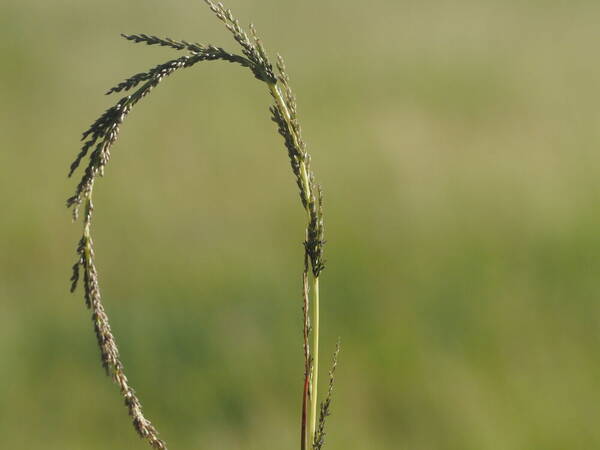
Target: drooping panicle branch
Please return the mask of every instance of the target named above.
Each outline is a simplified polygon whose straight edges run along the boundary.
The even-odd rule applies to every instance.
[[[199,60],[196,59],[189,56],[183,56],[181,57],[156,66],[148,71],[136,74],[123,81],[106,92],[106,96],[115,92],[127,91],[135,87],[144,81],[150,80],[161,79],[178,69],[184,67],[188,67]]]
[[[83,272],[84,295],[86,306],[92,313],[92,319],[103,366],[107,374],[111,376],[118,385],[122,396],[127,407],[135,429],[141,437],[147,440],[154,449],[166,450],[166,443],[159,438],[157,430],[143,414],[141,404],[133,389],[130,385],[124,371],[116,341],[103,305],[100,291],[98,275],[95,263],[95,255],[93,241],[91,237],[91,227],[93,208],[90,189],[90,193],[85,202],[84,229],[82,237],[77,248],[78,259],[73,268],[71,291],[75,290],[80,276],[80,271]]]
[[[98,174],[102,175],[105,167],[110,158],[110,149],[117,139],[120,130],[120,126],[131,110],[137,103],[152,91],[163,79],[179,69],[190,67],[201,61],[225,60],[231,62],[235,62],[247,67],[251,63],[243,57],[231,54],[222,49],[212,46],[206,46],[202,51],[181,57],[156,66],[147,72],[137,74],[120,83],[108,91],[109,93],[129,90],[143,83],[133,94],[122,98],[114,106],[110,108],[83,133],[82,140],[85,141],[80,152],[70,167],[69,176],[71,176],[95,144],[95,148],[90,155],[89,162],[73,196],[67,200],[67,207],[73,207],[74,218],[77,218],[78,211],[84,197],[90,190],[93,181]]]
[[[92,312],[92,318],[104,368],[113,378],[118,385],[136,430],[155,449],[166,449],[166,444],[158,437],[158,433],[150,421],[143,416],[141,403],[128,382],[115,340],[101,298],[93,244],[91,236],[91,226],[93,210],[92,201],[93,186],[97,176],[103,174],[104,169],[110,158],[110,149],[117,140],[121,124],[132,108],[166,77],[178,69],[189,67],[201,61],[219,59],[238,63],[249,68],[252,63],[242,56],[231,54],[222,49],[212,46],[193,48],[194,52],[158,66],[145,73],[135,75],[112,89],[108,93],[131,89],[143,83],[133,94],[122,98],[114,106],[110,108],[83,133],[84,145],[71,166],[69,174],[71,176],[92,148],[87,166],[73,196],[67,200],[67,205],[73,208],[73,214],[76,219],[81,204],[85,203],[84,231],[77,247],[78,258],[74,266],[71,281],[71,291],[75,289],[83,271],[84,296],[87,306]]]
[[[148,45],[157,45],[172,48],[176,50],[187,50],[194,53],[200,53],[204,49],[203,45],[196,43],[190,43],[183,40],[178,41],[170,38],[161,38],[153,35],[139,34],[137,35],[133,34],[131,35],[121,34],[122,37],[135,43],[144,43]]]
[[[194,49],[191,55],[178,58],[156,66],[147,72],[143,72],[132,76],[109,90],[106,94],[128,90],[136,86],[143,81],[166,76],[179,68],[189,67],[194,64],[201,61],[209,61],[222,60],[239,64],[245,67],[253,68],[253,62],[241,56],[230,53],[221,48],[210,45],[206,46],[200,46],[200,44],[188,44],[189,49]]]

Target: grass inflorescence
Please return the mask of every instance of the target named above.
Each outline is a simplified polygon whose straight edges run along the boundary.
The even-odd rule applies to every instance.
[[[303,298],[303,331],[304,381],[302,391],[301,432],[301,450],[321,450],[324,443],[326,419],[330,412],[335,370],[339,349],[339,342],[335,352],[326,397],[318,408],[319,290],[319,278],[325,267],[324,246],[323,193],[311,168],[311,158],[307,151],[297,115],[297,105],[283,58],[277,55],[276,64],[272,64],[254,26],[250,25],[250,35],[245,31],[233,14],[220,3],[205,0],[211,10],[224,24],[241,48],[241,55],[229,52],[220,47],[142,34],[122,35],[127,41],[168,48],[188,53],[130,77],[108,90],[107,94],[134,91],[120,99],[94,122],[82,135],[83,146],[68,170],[71,177],[87,157],[87,164],[73,194],[67,201],[67,206],[72,209],[74,220],[79,217],[80,209],[84,207],[82,236],[77,247],[77,260],[73,267],[71,291],[74,291],[82,277],[86,305],[90,309],[103,365],[118,385],[136,430],[154,449],[167,449],[165,442],[159,438],[157,430],[143,414],[141,403],[128,381],[101,297],[91,230],[94,207],[92,199],[95,180],[103,175],[111,155],[111,149],[117,140],[122,123],[134,107],[164,79],[179,69],[188,68],[202,61],[224,61],[237,64],[250,70],[256,79],[266,84],[273,101],[270,111],[271,117],[284,141],[299,191],[301,203],[307,214],[307,220],[304,245]]]

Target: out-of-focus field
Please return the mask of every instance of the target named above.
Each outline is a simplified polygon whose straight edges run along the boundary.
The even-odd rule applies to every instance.
[[[328,450],[588,450],[600,448],[600,65],[598,57],[600,8],[598,1],[459,0],[455,1],[230,1],[229,5],[244,23],[254,19],[268,49],[286,56],[315,170],[325,189],[329,265],[322,277],[322,350],[324,367],[339,335],[344,341],[327,446]],[[205,63],[170,77],[127,118],[106,175],[97,185],[95,239],[104,297],[130,378],[151,417],[172,449],[256,450],[297,448],[302,365],[300,280],[304,218],[282,142],[268,116],[269,94],[247,71],[219,62]],[[63,205],[78,179],[66,180],[67,167],[78,150],[80,132],[116,100],[102,95],[112,84],[173,57],[174,51],[131,44],[118,37],[121,32],[155,34],[237,48],[231,38],[200,0],[105,2],[4,0],[0,5],[0,447],[14,450],[145,449],[130,425],[117,390],[102,373],[90,319],[80,293],[68,294],[68,280],[80,229]]]

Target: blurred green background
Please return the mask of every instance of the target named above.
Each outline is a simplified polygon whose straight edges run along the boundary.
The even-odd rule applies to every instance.
[[[599,2],[588,0],[322,1],[232,0],[227,3],[244,23],[254,20],[269,50],[285,55],[314,167],[325,189],[328,267],[322,277],[322,363],[325,367],[339,335],[343,343],[327,448],[383,450],[552,450],[600,448],[600,121]],[[300,290],[304,217],[282,142],[268,116],[269,95],[248,71],[220,62],[205,63],[170,77],[128,117],[105,176],[97,185],[95,239],[104,298],[132,384],[171,449],[297,449],[302,372]],[[66,179],[67,168],[78,150],[80,133],[118,98],[103,97],[105,90],[125,78],[173,57],[175,51],[129,44],[118,33],[147,33],[237,48],[228,34],[200,0],[158,1],[4,0],[0,5],[0,132],[3,149],[0,154],[0,447],[8,449],[145,449],[129,422],[116,387],[104,376],[82,293],[68,294],[68,280],[81,225],[72,223],[64,204],[78,179]]]

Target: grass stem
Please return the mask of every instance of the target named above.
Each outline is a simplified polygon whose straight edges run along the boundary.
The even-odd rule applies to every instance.
[[[312,443],[315,438],[316,424],[317,420],[318,390],[319,335],[319,277],[313,277],[313,301],[312,310],[313,314],[312,323],[312,332],[313,336],[312,351],[313,358],[312,371],[312,381],[311,404],[310,421],[309,436]]]

